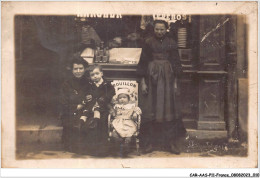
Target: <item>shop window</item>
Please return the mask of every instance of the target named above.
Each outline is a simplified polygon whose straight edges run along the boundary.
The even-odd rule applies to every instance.
[[[191,16],[185,15],[168,15],[163,16],[157,15],[146,16],[136,15],[120,15],[113,18],[108,17],[104,18],[101,14],[101,17],[80,17],[76,18],[77,23],[80,28],[79,32],[81,37],[80,51],[89,47],[95,50],[89,52],[89,54],[84,54],[91,58],[95,56],[100,54],[96,51],[100,51],[104,57],[105,55],[104,60],[99,58],[94,58],[94,62],[101,62],[106,63],[108,62],[107,55],[107,51],[113,48],[142,48],[142,44],[146,38],[153,34],[153,20],[159,19],[164,20],[168,22],[169,26],[168,34],[176,40],[178,47],[181,60],[184,65],[190,65],[192,56],[191,43],[192,42],[191,27],[192,20]]]

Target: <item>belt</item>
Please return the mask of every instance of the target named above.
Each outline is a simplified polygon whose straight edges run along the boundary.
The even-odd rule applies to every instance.
[[[154,60],[167,60],[169,58],[169,54],[167,53],[152,53],[152,56]]]

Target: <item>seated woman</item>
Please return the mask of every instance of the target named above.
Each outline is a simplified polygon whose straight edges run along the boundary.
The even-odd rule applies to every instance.
[[[88,63],[83,59],[79,57],[74,57],[72,60],[71,65],[72,69],[71,74],[63,84],[61,90],[60,103],[61,101],[61,117],[63,126],[63,130],[62,139],[66,151],[79,152],[80,136],[78,130],[75,126],[75,112],[79,109],[82,98],[84,98],[86,94],[85,94],[87,90],[87,79],[84,74],[88,65]]]

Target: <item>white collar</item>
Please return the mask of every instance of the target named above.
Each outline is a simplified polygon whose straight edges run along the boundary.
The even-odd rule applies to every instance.
[[[102,84],[104,80],[103,79],[102,77],[99,82],[95,83],[94,81],[94,84],[98,87]]]

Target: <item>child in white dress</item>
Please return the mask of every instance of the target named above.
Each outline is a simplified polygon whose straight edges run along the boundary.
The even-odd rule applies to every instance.
[[[127,149],[128,146],[131,141],[132,136],[137,132],[137,121],[138,115],[142,115],[141,108],[137,107],[135,103],[129,103],[130,99],[130,97],[129,93],[127,89],[119,89],[117,99],[118,103],[114,105],[114,120],[112,121],[112,125],[114,129],[112,133],[112,137],[118,142],[118,141],[122,144],[123,142],[123,147]]]

